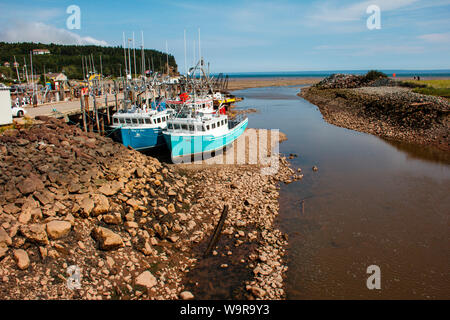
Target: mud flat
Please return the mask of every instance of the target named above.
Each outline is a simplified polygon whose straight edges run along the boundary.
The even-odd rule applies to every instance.
[[[278,212],[278,198],[277,182],[299,179],[283,157],[276,175],[262,175],[259,165],[249,165],[222,167],[214,166],[195,171],[191,171],[179,166],[163,164],[156,159],[128,149],[106,137],[84,132],[57,119],[41,117],[39,121],[26,127],[7,130],[0,137],[0,299],[186,299],[195,298],[187,289],[191,270],[201,262],[198,252],[200,244],[207,242],[225,203],[230,209],[224,232],[236,242],[226,253],[227,257],[233,256],[234,249],[245,243],[254,242],[253,251],[244,251],[241,263],[254,274],[245,283],[238,283],[248,298],[281,299],[284,295],[282,278],[286,269],[282,260],[286,239],[272,223]],[[221,269],[227,269],[226,263],[221,263]]]
[[[338,78],[329,78],[314,86],[302,89],[299,95],[314,104],[318,106],[325,120],[330,123],[338,126],[379,136],[388,140],[400,141],[435,147],[441,150],[450,151],[450,103],[448,99],[414,93],[410,89],[397,86],[389,80],[381,80],[370,83],[359,84],[355,76],[342,77]]]
[[[323,78],[316,78],[310,77],[312,78],[272,78],[268,79],[260,78],[254,78],[250,79],[246,78],[242,79],[230,79],[228,87],[229,90],[240,90],[250,88],[281,86],[307,85],[311,85],[319,82]]]

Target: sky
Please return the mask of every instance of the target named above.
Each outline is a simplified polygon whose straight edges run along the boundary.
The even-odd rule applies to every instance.
[[[166,51],[166,41],[169,53],[175,56],[181,73],[185,70],[184,30],[187,38],[187,65],[191,66],[194,60],[199,54],[198,41],[200,28],[201,54],[211,66],[211,72],[255,72],[396,69],[417,70],[450,69],[450,0],[386,0],[354,1],[350,0],[274,1],[231,0],[227,1],[137,0],[122,1],[84,0],[0,1],[0,41],[13,42],[29,41],[47,43],[71,44],[122,45],[124,31],[127,38],[131,38],[134,31],[137,47],[141,46],[141,31],[144,35],[144,44],[146,48]],[[71,4],[80,7],[80,29],[68,30],[66,22],[70,15],[66,11]],[[365,11],[371,4],[380,7],[380,29],[369,30],[367,21],[373,13]]]

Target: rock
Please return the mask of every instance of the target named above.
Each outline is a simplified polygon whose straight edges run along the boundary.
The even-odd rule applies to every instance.
[[[20,138],[16,140],[17,145],[21,146],[25,146],[29,144],[30,142],[29,140],[21,138]]]
[[[143,169],[139,168],[135,168],[137,169],[135,171],[136,177],[141,178],[143,177],[144,173]]]
[[[168,238],[171,242],[176,243],[179,239],[179,237],[174,235],[173,235]]]
[[[187,291],[184,291],[180,293],[180,298],[183,300],[191,300],[195,297],[194,296],[191,292]]]
[[[109,229],[102,227],[95,227],[93,230],[93,236],[99,243],[101,249],[106,250],[113,250],[118,248],[124,246],[123,240],[120,236]]]
[[[13,203],[9,203],[3,207],[3,211],[6,213],[11,214],[16,214],[22,210]]]
[[[6,244],[0,242],[0,259],[4,257],[8,251],[8,248]]]
[[[68,191],[71,193],[77,193],[81,190],[82,186],[78,183],[71,183],[68,188]]]
[[[130,199],[126,201],[128,202],[125,202],[133,208],[133,210],[138,210],[140,206],[140,203],[138,201],[133,198]]]
[[[43,190],[42,192],[38,192],[34,193],[34,195],[39,201],[44,206],[53,202],[55,197],[55,195],[49,191],[47,190]]]
[[[176,210],[175,211],[175,206],[171,203],[170,203],[167,208],[167,211],[172,214],[174,214]]]
[[[32,209],[28,209],[26,210],[22,210],[18,218],[18,221],[22,224],[27,224],[31,219],[31,215]]]
[[[122,218],[120,214],[121,213],[115,213],[111,214],[103,215],[103,221],[108,224],[116,225],[120,225],[122,222]]]
[[[5,231],[3,227],[0,227],[0,244],[2,244],[2,243],[8,246],[11,246],[12,244],[12,240],[6,231]]]
[[[59,221],[55,220],[48,223],[47,223],[46,227],[48,236],[52,239],[59,239],[68,235],[70,231],[72,226],[70,222],[66,221]]]
[[[247,285],[246,287],[247,291],[251,292],[256,298],[261,298],[265,296],[266,294],[266,292],[264,290],[254,286],[251,286]]]
[[[23,195],[27,195],[35,192],[36,191],[41,191],[44,189],[44,185],[42,181],[36,176],[33,175],[28,178],[25,179],[16,185],[19,190]]]
[[[148,289],[152,288],[153,287],[157,284],[157,282],[156,278],[152,275],[150,271],[146,271],[142,273],[136,278],[135,283],[136,285],[145,287]]]
[[[161,206],[159,207],[158,208],[161,213],[166,214],[168,213],[168,210],[165,208]]]
[[[26,251],[22,249],[16,249],[18,250],[14,250],[14,258],[17,264],[17,265],[20,270],[24,270],[28,268],[30,264],[30,261],[28,255]]]
[[[47,234],[43,225],[39,224],[34,224],[28,226],[22,225],[20,228],[20,232],[24,235],[27,240],[43,245],[47,245],[49,241],[48,240]]]
[[[79,205],[83,215],[87,217],[89,216],[92,211],[94,207],[94,201],[90,198],[86,197],[88,198],[84,198]]]
[[[93,194],[94,207],[92,211],[92,214],[95,216],[99,216],[97,215],[103,214],[108,212],[110,207],[109,201],[107,197],[101,194],[95,194],[94,196]]]

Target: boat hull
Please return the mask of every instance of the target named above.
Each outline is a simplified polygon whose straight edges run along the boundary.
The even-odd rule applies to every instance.
[[[123,145],[127,147],[130,147],[136,150],[143,150],[165,145],[165,140],[161,128],[120,128],[117,136]]]
[[[247,127],[248,123],[248,119],[247,118],[225,134],[220,136],[206,135],[176,135],[164,133],[164,137],[168,147],[171,152],[172,161],[195,155],[200,155],[206,153],[210,153],[218,151],[231,144],[240,136],[241,136]]]

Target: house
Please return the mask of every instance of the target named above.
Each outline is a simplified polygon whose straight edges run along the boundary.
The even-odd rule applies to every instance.
[[[67,76],[63,73],[49,73],[45,75],[46,78],[51,80],[54,81],[66,81],[68,80]]]
[[[50,54],[50,51],[47,49],[33,49],[33,55],[41,55]]]
[[[12,112],[11,105],[10,88],[5,86],[2,84],[0,84],[0,125],[4,125],[11,124],[12,122]]]

